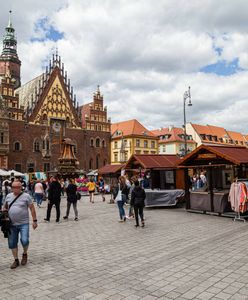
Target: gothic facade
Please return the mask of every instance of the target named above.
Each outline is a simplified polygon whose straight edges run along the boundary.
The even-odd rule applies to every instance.
[[[25,84],[21,86],[21,63],[17,54],[17,42],[14,33],[15,31],[10,20],[5,30],[5,35],[3,41],[3,49],[0,59],[0,168],[13,169],[23,172],[50,171],[56,170],[62,153],[62,141],[67,138],[71,139],[74,146],[74,153],[79,163],[79,168],[84,170],[97,169],[108,163],[110,154],[110,121],[107,117],[107,109],[103,105],[103,98],[98,87],[92,103],[79,107],[77,100],[60,57],[57,53],[51,59],[49,65],[44,73]],[[87,125],[88,119],[92,118],[93,110],[95,115],[101,116],[96,122],[98,126],[92,127]],[[86,114],[87,107],[93,108]]]

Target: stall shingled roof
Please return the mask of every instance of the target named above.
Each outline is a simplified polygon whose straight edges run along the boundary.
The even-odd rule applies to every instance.
[[[239,146],[230,146],[214,145],[216,146],[210,145],[201,145],[189,154],[183,159],[181,161],[177,166],[187,166],[191,165],[191,166],[199,164],[199,165],[207,162],[209,165],[226,164],[232,164],[237,165],[244,164],[248,164],[248,148]]]
[[[161,169],[176,168],[179,162],[180,162],[180,158],[176,155],[171,155],[151,154],[135,154],[130,157],[130,158],[124,167],[124,169],[132,169],[131,164],[135,161],[139,163],[143,168],[148,169]]]
[[[102,174],[100,175],[107,174],[114,174],[118,172],[123,168],[124,164],[119,164],[113,165],[107,164],[109,165],[106,165],[102,167],[98,170],[98,174]]]

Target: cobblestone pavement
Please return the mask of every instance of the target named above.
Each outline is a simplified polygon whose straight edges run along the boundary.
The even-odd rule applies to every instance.
[[[39,228],[35,231],[31,230],[31,241],[28,264],[24,267],[20,266],[15,271],[9,268],[12,261],[11,253],[7,248],[6,240],[0,235],[0,299],[115,299],[144,300],[167,299],[228,299],[243,300],[248,299],[248,224],[234,222],[230,219],[213,216],[188,213],[181,209],[150,209],[145,211],[146,225],[144,229],[134,227],[134,220],[129,220],[125,223],[118,223],[118,213],[116,205],[103,203],[98,195],[94,204],[89,203],[88,197],[82,197],[79,203],[80,218],[78,222],[74,221],[73,210],[69,219],[56,225],[53,211],[51,222],[46,224],[43,220],[46,211],[45,207],[38,209]],[[65,198],[62,202],[62,217],[65,210]]]

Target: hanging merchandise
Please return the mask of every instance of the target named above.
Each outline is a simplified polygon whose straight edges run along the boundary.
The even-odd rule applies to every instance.
[[[229,199],[228,199],[231,204],[232,210],[237,213],[237,219],[240,219],[240,213],[244,213],[248,211],[248,191],[247,184],[248,183],[235,181],[235,182],[232,183],[231,186],[229,194]]]

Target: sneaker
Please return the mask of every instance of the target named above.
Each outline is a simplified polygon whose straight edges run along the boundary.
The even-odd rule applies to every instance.
[[[142,226],[140,227],[144,227],[145,225],[144,221],[142,221]]]
[[[76,218],[73,220],[78,221],[78,217],[74,217]]]
[[[21,263],[22,267],[23,266],[27,264],[27,254],[24,254],[23,252]]]
[[[51,221],[46,218],[43,219],[45,220],[44,221],[49,222]]]
[[[68,216],[64,216],[63,219],[68,219]]]
[[[117,222],[124,222],[124,220],[122,219]]]
[[[134,225],[136,228],[140,226],[136,224],[137,225]]]
[[[20,259],[15,259],[15,260],[10,267],[11,269],[15,269],[16,268],[20,265],[19,260]]]
[[[56,220],[56,223],[60,223],[60,220]]]

